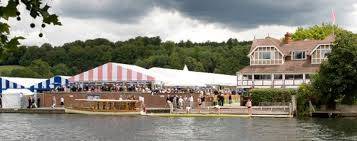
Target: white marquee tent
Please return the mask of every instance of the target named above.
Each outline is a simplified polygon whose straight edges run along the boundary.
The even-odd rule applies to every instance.
[[[166,86],[199,86],[197,87],[204,86],[216,85],[225,86],[236,86],[237,81],[236,80],[236,76],[232,75],[227,75],[210,73],[200,72],[189,71],[186,66],[183,70],[172,69],[162,68],[153,67],[148,70],[148,71],[160,80],[161,80],[165,87]]]
[[[21,105],[22,97],[25,95],[31,95],[35,94],[28,89],[7,89],[2,92],[2,108],[20,108],[23,106]]]

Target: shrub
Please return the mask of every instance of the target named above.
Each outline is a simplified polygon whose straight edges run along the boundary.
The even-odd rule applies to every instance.
[[[309,116],[309,101],[310,101],[316,105],[319,106],[320,96],[311,84],[304,84],[300,85],[298,90],[297,93],[296,100],[297,98],[297,112],[299,117],[302,117]]]
[[[291,95],[295,95],[296,94],[296,90],[292,89],[286,89],[269,88],[265,89],[253,89],[251,92],[251,94],[253,105],[259,105],[259,103],[264,102],[290,102],[291,100]]]

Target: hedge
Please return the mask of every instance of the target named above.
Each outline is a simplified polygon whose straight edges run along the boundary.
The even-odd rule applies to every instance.
[[[250,91],[251,96],[253,105],[259,105],[260,102],[290,102],[291,100],[291,95],[295,95],[297,92],[296,90],[292,89],[271,88],[267,88],[265,89],[254,89]]]

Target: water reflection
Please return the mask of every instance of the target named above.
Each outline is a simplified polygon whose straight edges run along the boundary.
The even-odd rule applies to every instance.
[[[262,140],[266,141],[287,140],[357,140],[357,119],[316,119],[298,120],[293,118],[289,119],[269,118],[175,118],[139,117],[94,116],[78,115],[46,115],[24,114],[0,114],[0,140],[99,140],[192,140],[218,140],[222,141],[233,140]]]

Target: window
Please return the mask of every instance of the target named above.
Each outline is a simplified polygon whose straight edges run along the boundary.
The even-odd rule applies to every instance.
[[[294,79],[294,75],[285,75],[285,79],[288,80],[293,80]]]
[[[253,65],[267,65],[282,64],[283,62],[283,55],[274,47],[269,46],[265,47],[259,47],[253,51],[250,57],[250,64]]]
[[[254,79],[257,80],[270,80],[271,79],[271,75],[254,75]]]
[[[260,52],[260,54],[259,58],[262,59],[271,59],[271,52]]]
[[[331,46],[329,45],[320,45],[312,54],[311,63],[314,64],[319,64],[323,61],[327,60],[327,57],[328,55],[331,51]]]
[[[327,58],[328,54],[332,51],[330,50],[321,50],[321,58],[325,58],[323,59]]]
[[[292,54],[293,60],[302,60],[306,59],[305,51],[294,51]]]
[[[252,80],[252,75],[243,75],[243,80]]]
[[[287,74],[289,75],[285,75],[285,79],[288,80],[296,80],[303,79],[303,74]]]
[[[294,75],[294,79],[296,80],[303,79],[303,74],[296,74],[298,75]]]
[[[313,75],[314,74],[305,74],[305,79],[310,79]]]
[[[277,80],[282,79],[282,74],[274,74],[274,79]]]

